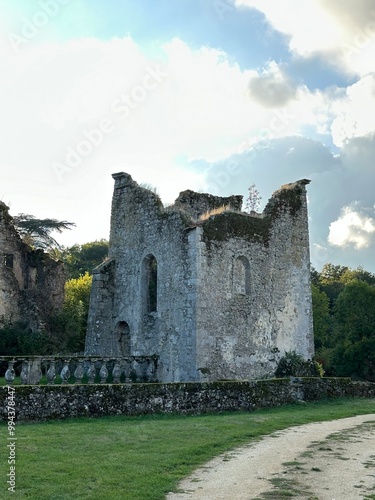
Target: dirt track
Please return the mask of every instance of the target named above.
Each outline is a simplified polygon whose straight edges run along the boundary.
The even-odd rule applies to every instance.
[[[300,500],[344,500],[375,499],[375,413],[351,418],[294,427],[275,433],[256,442],[217,457],[179,484],[179,493],[170,493],[166,500],[244,500],[294,498]],[[282,491],[289,492],[289,496],[281,496]]]

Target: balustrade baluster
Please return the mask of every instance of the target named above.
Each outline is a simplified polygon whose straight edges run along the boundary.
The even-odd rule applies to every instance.
[[[49,367],[46,373],[47,383],[47,385],[54,385],[55,377],[56,379],[56,363],[55,359],[51,359],[49,362]]]
[[[70,360],[65,360],[63,361],[64,365],[61,371],[60,376],[62,380],[62,384],[67,384],[70,376],[69,361]]]
[[[87,372],[88,379],[88,383],[91,384],[93,384],[96,376],[96,369],[95,362],[96,361],[92,360],[90,361],[90,365]]]
[[[154,382],[155,380],[155,366],[154,359],[152,358],[147,358],[147,363],[148,363],[146,371],[147,382]]]
[[[134,375],[135,379],[135,382],[137,382],[140,380],[139,365],[138,361],[134,356],[133,359],[131,363],[131,371]]]
[[[100,367],[99,375],[100,379],[100,383],[105,384],[108,376],[108,371],[105,358],[104,360],[103,358],[101,369]]]
[[[82,379],[84,375],[83,360],[78,360],[77,362],[77,366],[74,372],[75,382],[75,384],[80,384],[82,383]]]
[[[43,375],[41,366],[42,360],[41,356],[37,358],[33,359],[31,363],[31,368],[29,372],[29,383],[33,385],[37,385],[40,384]]]
[[[120,383],[121,373],[122,375],[122,369],[120,363],[120,361],[116,359],[114,363],[114,366],[112,371],[113,383],[118,384],[116,383]]]
[[[126,384],[130,384],[131,383],[131,379],[130,375],[131,371],[131,358],[125,358],[124,372],[125,374],[125,382]]]
[[[31,363],[31,361],[26,359],[25,358],[22,362],[22,368],[20,376],[23,386],[28,384],[28,377],[30,369]]]
[[[8,367],[5,373],[5,379],[8,385],[11,385],[13,382],[15,378],[15,372],[14,367],[15,361],[13,358],[13,360],[8,362]]]

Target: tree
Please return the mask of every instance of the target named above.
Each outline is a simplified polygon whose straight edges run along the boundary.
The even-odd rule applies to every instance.
[[[349,268],[346,266],[336,265],[336,266],[330,263],[328,263],[324,265],[320,274],[320,280],[322,284],[326,284],[334,282],[340,282],[342,276]]]
[[[64,262],[64,263],[69,279],[76,278],[87,273],[91,274],[94,268],[101,264],[104,261],[108,254],[108,249],[109,245],[107,240],[102,239],[92,242],[86,243],[82,245],[76,244],[71,247],[60,250],[55,253],[56,257]]]
[[[92,278],[90,274],[86,273],[80,277],[68,280],[65,285],[65,298],[62,313],[54,317],[52,327],[55,349],[60,352],[75,352],[82,351],[84,347],[90,296]]]
[[[0,320],[0,354],[3,356],[38,355],[44,355],[52,352],[52,348],[49,333],[45,331],[31,331],[27,324],[24,322],[20,321],[13,323],[9,321],[5,321],[2,317]]]
[[[47,250],[54,248],[54,247],[59,248],[59,244],[57,242],[50,234],[54,231],[60,233],[75,226],[74,223],[66,221],[59,221],[55,219],[38,219],[31,215],[21,213],[14,217],[13,220],[14,225],[24,242],[36,248]]]
[[[320,290],[316,285],[312,285],[312,294],[313,316],[313,329],[314,333],[315,349],[317,350],[320,348],[329,344],[329,332],[331,321],[329,307],[329,299],[326,293]]]
[[[246,200],[246,202],[245,211],[249,212],[254,211],[258,211],[260,207],[260,203],[262,198],[255,184],[253,184],[249,186],[248,191],[248,196]]]
[[[364,270],[363,267],[360,266],[353,270],[349,268],[343,272],[340,278],[340,281],[345,284],[349,283],[350,281],[357,280],[361,281],[366,282],[370,285],[375,285],[375,276],[374,274]]]
[[[332,362],[334,366],[336,374],[340,376],[354,376],[371,380],[375,380],[375,289],[366,282],[357,280],[348,283],[338,297],[335,308],[334,323],[334,347],[332,353]]]

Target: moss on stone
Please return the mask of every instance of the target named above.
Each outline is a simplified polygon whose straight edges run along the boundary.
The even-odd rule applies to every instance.
[[[267,246],[270,238],[271,218],[256,218],[248,215],[232,212],[225,212],[225,213],[209,218],[203,225],[203,237],[205,241],[213,240],[218,241],[224,241],[236,237],[245,239],[249,241],[258,242]]]
[[[269,243],[272,227],[277,219],[284,214],[288,214],[292,217],[297,216],[302,207],[302,201],[303,189],[300,184],[296,183],[283,188],[274,194],[266,206],[262,217],[249,215],[244,213],[226,212],[209,218],[203,225],[203,236],[205,241],[225,241],[235,237],[242,238],[251,242],[255,242],[260,243],[267,247]]]
[[[285,187],[276,192],[270,200],[264,210],[264,214],[273,218],[276,218],[280,215],[284,213],[289,213],[293,218],[297,215],[300,210],[302,206],[302,199],[303,189],[300,184],[295,183],[289,187]]]

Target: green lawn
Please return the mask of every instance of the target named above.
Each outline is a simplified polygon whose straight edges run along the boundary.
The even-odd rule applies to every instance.
[[[1,444],[0,449],[0,498],[27,498],[41,500],[83,500],[87,499],[102,500],[156,500],[165,498],[166,493],[176,488],[178,481],[207,460],[220,453],[280,429],[309,422],[327,420],[375,412],[375,399],[338,399],[325,402],[302,404],[257,411],[193,416],[174,416],[108,417],[97,419],[86,418],[30,424],[16,424],[16,495],[7,492],[6,475],[9,471],[7,446],[8,430],[5,424],[0,425]]]

